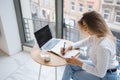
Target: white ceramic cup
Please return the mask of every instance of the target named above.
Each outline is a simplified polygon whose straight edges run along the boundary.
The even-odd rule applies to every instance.
[[[50,60],[50,54],[45,54],[44,56],[44,60],[45,62],[49,62]]]

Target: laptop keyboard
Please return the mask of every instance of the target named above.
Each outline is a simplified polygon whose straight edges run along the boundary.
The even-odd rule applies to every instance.
[[[44,48],[50,50],[51,49],[61,40],[53,40]]]

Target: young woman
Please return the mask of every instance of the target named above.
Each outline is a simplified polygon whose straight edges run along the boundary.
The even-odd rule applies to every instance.
[[[66,66],[63,76],[62,80],[70,80],[72,78],[74,80],[117,80],[117,69],[118,63],[116,59],[116,41],[110,30],[104,20],[100,14],[94,11],[92,11],[90,12],[84,13],[83,16],[78,23],[79,26],[81,31],[83,31],[88,34],[89,34],[89,37],[81,41],[75,43],[65,49],[64,52],[62,49],[62,53],[66,53],[68,51],[73,49],[78,48],[85,46],[86,46],[90,47],[89,54],[89,59],[87,60],[82,60],[74,57],[70,58],[67,58],[66,60],[68,64]]]

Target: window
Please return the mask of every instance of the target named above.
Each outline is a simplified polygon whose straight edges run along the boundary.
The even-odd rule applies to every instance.
[[[40,5],[45,5],[45,0],[40,0]]]
[[[117,0],[117,4],[120,4],[120,0]]]
[[[63,9],[64,9],[63,15],[65,19],[65,25],[67,26],[66,29],[68,31],[63,30],[63,33],[67,33],[63,36],[66,36],[63,38],[68,39],[74,42],[79,40],[82,39],[83,35],[82,37],[78,28],[77,30],[78,27],[77,26],[77,21],[79,21],[83,15],[83,12],[88,12],[88,9],[90,11],[94,9],[95,11],[99,11],[99,7],[100,3],[99,0],[98,1],[92,0],[63,0],[64,5]],[[89,7],[87,6],[90,5]],[[75,12],[72,12],[73,11]]]
[[[120,23],[120,11],[118,12],[116,12],[115,18],[115,22],[116,22]]]
[[[42,10],[42,14],[43,18],[46,18],[46,11],[44,10]]]
[[[83,4],[80,3],[79,6],[79,12],[83,12]]]
[[[75,20],[74,19],[70,19],[70,25],[71,27],[75,27]]]
[[[46,6],[50,7],[50,0],[37,0],[40,1],[40,6]],[[33,0],[33,1],[34,1],[35,0]],[[53,1],[54,0],[52,0],[52,1]]]
[[[23,24],[24,24],[23,28],[23,32],[25,33],[24,35],[22,34],[23,35],[25,39],[24,38],[24,43],[28,45],[33,46],[35,42],[34,34],[33,33],[46,25],[49,24],[50,30],[51,28],[51,32],[54,38],[56,35],[55,26],[56,28],[55,23],[56,23],[55,20],[55,0],[49,1],[51,0],[19,0],[21,5],[21,10],[22,16],[24,20]]]
[[[88,11],[92,11],[93,7],[92,5],[88,5]]]
[[[75,9],[75,3],[73,2],[71,2],[71,10],[74,11]]]
[[[103,15],[105,20],[108,21],[110,16],[110,10],[106,9],[104,11],[104,15]]]
[[[104,2],[108,3],[112,3],[114,1],[112,0],[104,0]]]
[[[50,7],[50,0],[45,0],[45,2],[46,6]]]

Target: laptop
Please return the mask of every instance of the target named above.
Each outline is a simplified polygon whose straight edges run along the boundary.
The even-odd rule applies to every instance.
[[[49,25],[46,25],[46,26],[35,32],[34,33],[36,39],[39,47],[40,49],[44,49],[48,51],[50,51],[62,57],[64,56],[60,53],[61,46],[62,48],[64,46],[64,42],[66,41],[58,39],[52,37],[51,31],[50,30]],[[73,55],[75,55],[79,52],[77,51],[78,52],[72,51],[74,52],[69,52],[70,55],[67,55],[67,57]],[[64,57],[65,59],[66,54]]]
[[[40,49],[44,49],[48,51],[51,51],[58,54],[58,55],[62,55],[60,53],[60,48],[64,46],[62,44],[65,42],[59,39],[53,38],[50,30],[49,25],[46,25],[46,26],[35,32],[34,33],[36,39],[39,47]]]

